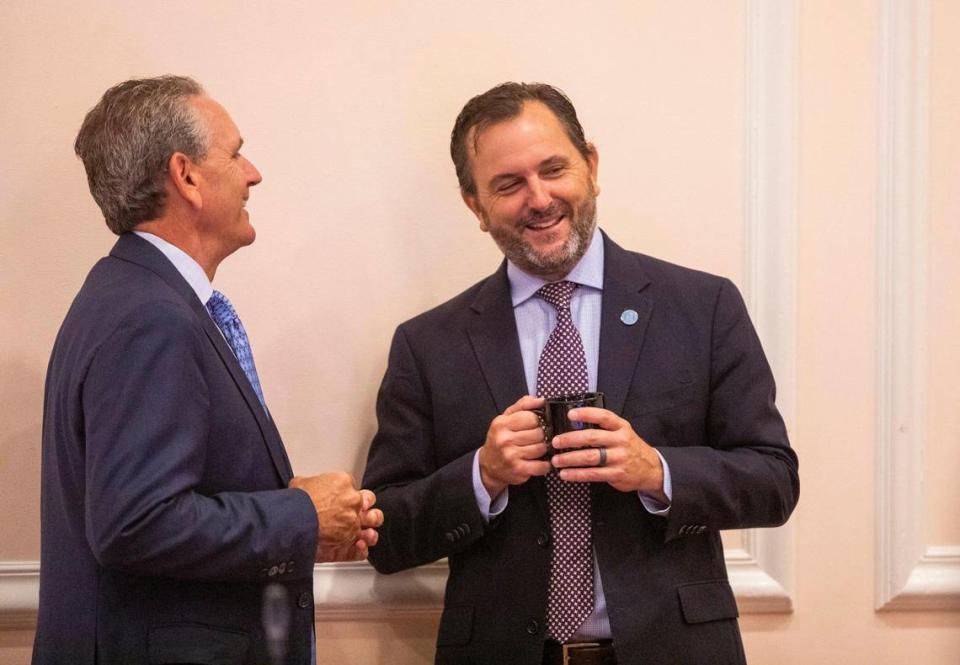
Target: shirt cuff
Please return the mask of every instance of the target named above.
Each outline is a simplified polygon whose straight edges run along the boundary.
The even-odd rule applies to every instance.
[[[479,463],[479,448],[474,457],[472,473],[473,485],[474,492],[479,510],[484,521],[489,523],[490,519],[497,516],[503,512],[507,505],[509,488],[505,488],[503,492],[495,499],[491,501],[489,494],[482,482]]]
[[[669,513],[672,501],[672,481],[669,467],[666,461],[656,448],[655,451],[660,458],[663,471],[663,490],[668,499],[667,503],[663,503],[656,499],[642,492],[638,492],[639,497],[644,507],[649,513],[666,517]],[[475,461],[476,468],[479,468]]]

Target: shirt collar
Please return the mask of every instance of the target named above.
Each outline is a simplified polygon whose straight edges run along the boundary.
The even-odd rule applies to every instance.
[[[599,227],[595,227],[587,250],[576,265],[564,279],[575,283],[602,291],[603,286],[604,244]],[[532,297],[548,281],[525,272],[508,259],[507,268],[507,274],[510,286],[512,303],[514,308]]]
[[[140,231],[134,231],[135,234],[149,242],[164,254],[194,291],[204,306],[213,293],[213,287],[204,270],[193,258],[178,247],[153,234]]]

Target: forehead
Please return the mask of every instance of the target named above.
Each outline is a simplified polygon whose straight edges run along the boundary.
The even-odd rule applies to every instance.
[[[571,157],[580,154],[569,138],[561,122],[549,108],[540,102],[527,101],[518,116],[493,124],[476,133],[476,128],[468,136],[468,149],[478,180],[487,175],[531,167],[545,159],[559,155]]]

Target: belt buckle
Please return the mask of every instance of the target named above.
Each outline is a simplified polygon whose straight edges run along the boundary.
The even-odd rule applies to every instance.
[[[561,645],[561,665],[570,665],[574,653],[580,650],[592,648],[598,648],[602,645],[597,642],[578,642],[576,643],[566,643]]]

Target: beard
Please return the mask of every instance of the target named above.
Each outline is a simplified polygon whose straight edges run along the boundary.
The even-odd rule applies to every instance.
[[[507,259],[529,274],[551,280],[564,277],[575,267],[588,248],[596,223],[596,196],[592,183],[588,183],[589,190],[583,202],[575,209],[565,202],[555,200],[546,210],[533,212],[520,222],[520,227],[559,215],[565,216],[570,224],[566,241],[553,251],[540,250],[528,243],[516,229],[490,224],[484,212],[484,217],[492,237]],[[551,230],[546,240],[550,242],[559,231]]]

